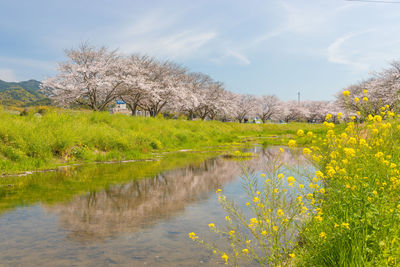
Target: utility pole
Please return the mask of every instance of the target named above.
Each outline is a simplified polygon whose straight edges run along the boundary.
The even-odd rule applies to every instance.
[[[300,105],[300,92],[298,92],[298,105]]]

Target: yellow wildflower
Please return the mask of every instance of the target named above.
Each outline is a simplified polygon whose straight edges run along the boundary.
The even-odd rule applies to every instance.
[[[227,263],[229,258],[228,255],[226,255],[225,253],[220,257]]]
[[[311,154],[313,152],[308,148],[304,148],[303,151],[304,154],[307,155]]]
[[[194,232],[192,232],[188,234],[189,238],[193,239],[194,240],[198,238]]]
[[[300,129],[297,131],[297,135],[301,137],[302,136],[304,136],[304,131]]]
[[[244,254],[248,254],[249,252],[249,250],[247,249],[243,249],[242,252]]]
[[[284,211],[282,209],[278,209],[277,212],[277,216],[284,216]]]
[[[295,181],[295,178],[291,176],[290,175],[287,179],[289,186],[292,186]]]
[[[267,235],[267,231],[265,230],[264,230],[260,233],[264,236]]]
[[[291,138],[288,142],[288,146],[291,147],[295,147],[296,145],[296,141],[292,139]]]
[[[344,221],[341,225],[343,228],[350,229],[349,224],[350,223],[346,223]]]

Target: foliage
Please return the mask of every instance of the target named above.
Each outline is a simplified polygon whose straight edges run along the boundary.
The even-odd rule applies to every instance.
[[[383,106],[380,115],[366,116],[367,122],[362,124],[352,122],[348,123],[344,132],[329,130],[324,138],[313,150],[312,156],[322,171],[326,188],[326,196],[322,200],[321,210],[323,218],[322,222],[310,221],[305,224],[303,233],[301,237],[305,246],[299,249],[305,266],[397,266],[400,262],[400,242],[398,238],[400,231],[400,194],[399,163],[400,155],[398,151],[400,136],[400,125],[395,113]],[[318,237],[319,232],[327,233],[323,243]]]
[[[184,149],[201,149],[218,145],[228,144],[238,141],[247,136],[260,136],[270,132],[269,134],[292,133],[300,126],[296,124],[278,125],[266,124],[266,125],[226,123],[215,121],[196,121],[174,120],[116,115],[100,112],[65,110],[50,108],[40,116],[33,115],[44,108],[38,108],[37,112],[31,109],[27,112],[27,116],[18,116],[5,111],[0,111],[0,172],[15,172],[29,170],[41,169],[78,162],[106,161],[113,160],[136,159],[146,157],[152,157],[151,152],[157,152]],[[317,125],[310,125],[306,127],[318,129],[322,127]]]

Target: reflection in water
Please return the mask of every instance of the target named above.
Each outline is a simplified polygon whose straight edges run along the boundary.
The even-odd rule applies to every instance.
[[[48,210],[59,213],[61,226],[71,232],[70,238],[82,241],[101,239],[124,232],[135,232],[144,226],[148,226],[160,220],[168,218],[181,211],[189,204],[205,197],[210,191],[214,191],[222,185],[234,179],[240,171],[236,163],[218,158],[206,161],[199,166],[169,171],[158,175],[153,178],[138,180],[122,185],[113,186],[104,191],[90,193],[84,196],[78,196],[68,203],[47,207]]]
[[[221,157],[203,161],[172,158],[166,161],[119,165],[101,165],[65,173],[57,173],[53,179],[47,175],[27,177],[22,191],[11,191],[2,198],[12,200],[0,218],[0,261],[2,265],[11,266],[69,266],[73,265],[90,266],[143,266],[215,266],[216,262],[209,251],[200,248],[187,238],[187,233],[195,230],[201,233],[207,239],[214,235],[208,231],[208,223],[212,222],[218,225],[224,224],[224,216],[215,196],[215,190],[220,187],[229,198],[234,198],[239,205],[244,205],[247,200],[241,186],[240,174],[242,165],[249,166],[257,173],[268,171],[279,156],[287,164],[303,164],[303,159],[294,156],[288,152],[280,153],[278,148],[258,149],[249,151],[259,153],[259,157],[252,158],[248,161],[227,160]],[[10,211],[14,204],[18,205],[28,197],[31,207]],[[39,201],[43,204],[31,206]],[[150,177],[142,180],[138,177]]]
[[[61,227],[67,230],[69,239],[83,242],[99,240],[126,232],[132,233],[173,216],[184,210],[185,206],[205,198],[212,192],[238,177],[241,172],[239,161],[217,158],[204,162],[200,165],[170,171],[159,174],[152,178],[132,181],[126,184],[113,186],[104,191],[94,192],[81,196],[77,196],[70,202],[46,207],[47,211],[58,213]],[[244,164],[254,170],[262,170],[271,169],[278,159],[290,165],[298,162],[299,158],[287,152],[280,153],[278,148],[271,148],[267,149],[253,148],[259,156],[248,161]]]

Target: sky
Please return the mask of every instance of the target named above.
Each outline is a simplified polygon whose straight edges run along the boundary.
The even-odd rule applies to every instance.
[[[302,99],[315,100],[332,100],[337,92],[350,85],[369,77],[373,71],[379,71],[388,66],[392,60],[400,59],[400,3],[361,2],[341,0],[177,0],[158,1],[146,0],[67,0],[0,0],[0,79],[7,81],[40,80],[57,74],[57,62],[66,61],[65,49],[77,48],[83,41],[95,46],[105,46],[125,54],[142,53],[162,59],[171,60],[186,67],[191,71],[206,73],[216,80],[223,82],[228,90],[238,93],[247,93],[256,95],[273,94],[284,100],[296,99],[299,91]]]

